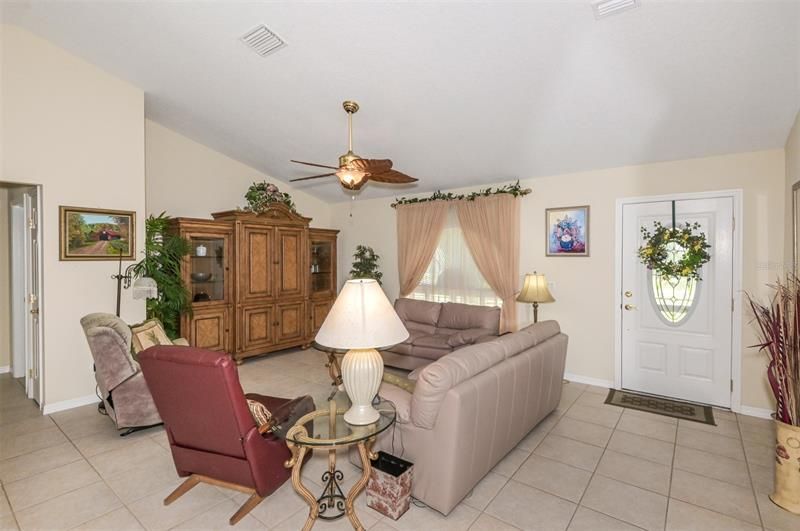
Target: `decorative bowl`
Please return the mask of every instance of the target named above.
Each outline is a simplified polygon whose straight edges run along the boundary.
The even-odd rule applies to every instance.
[[[212,274],[211,273],[203,272],[192,272],[190,275],[192,279],[193,280],[197,282],[204,282],[208,281],[212,278]]]

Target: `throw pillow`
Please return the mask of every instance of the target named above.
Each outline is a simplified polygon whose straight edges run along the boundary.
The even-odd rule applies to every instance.
[[[264,404],[255,400],[247,399],[247,403],[251,414],[258,428],[259,433],[264,433],[272,430],[275,426],[273,415],[271,413]]]
[[[416,385],[416,381],[409,380],[408,378],[403,377],[384,371],[383,377],[383,381],[390,384],[394,385],[408,392],[413,394]]]
[[[166,334],[161,323],[158,319],[150,319],[140,324],[131,326],[132,337],[131,346],[134,355],[152,346],[159,345],[172,345],[173,343]]]

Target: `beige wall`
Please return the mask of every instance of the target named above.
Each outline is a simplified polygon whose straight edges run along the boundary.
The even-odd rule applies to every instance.
[[[276,184],[280,190],[291,194],[298,212],[304,216],[313,218],[312,227],[330,228],[330,205],[306,193],[279,181],[150,120],[145,123],[146,139],[146,180],[147,212],[157,215],[163,211],[174,217],[183,216],[208,218],[212,212],[228,210],[245,205],[244,194],[253,182],[265,180]]]
[[[521,183],[534,191],[522,200],[520,272],[544,272],[555,285],[553,293],[558,302],[539,308],[543,317],[557,319],[570,337],[567,372],[587,377],[610,381],[614,379],[614,325],[615,211],[617,198],[742,188],[744,214],[739,226],[744,232],[743,288],[750,293],[767,294],[764,285],[776,277],[783,258],[784,180],[784,150],[774,150],[585,172],[526,180]],[[344,280],[355,246],[360,243],[372,246],[381,257],[387,294],[394,299],[398,292],[395,212],[390,208],[391,198],[365,201],[355,200],[352,217],[348,217],[349,209],[333,209],[334,225],[342,231],[339,269]],[[544,208],[591,204],[591,258],[545,258]],[[743,318],[743,405],[761,408],[772,408],[764,374],[764,358],[747,346],[755,342],[746,312]],[[532,321],[530,306],[520,306],[521,324]]]
[[[144,96],[141,90],[19,28],[3,25],[2,30],[2,161],[0,181],[22,182],[43,185],[42,217],[43,271],[43,318],[45,365],[44,405],[92,396],[95,388],[91,357],[79,323],[80,315],[98,311],[114,312],[116,284],[108,277],[116,272],[115,262],[59,262],[58,207],[64,205],[132,210],[137,212],[137,253],[141,250],[145,207],[144,178]],[[122,317],[130,323],[144,319],[144,301],[133,301],[130,290],[123,294]]]
[[[785,181],[786,185],[785,196],[786,227],[785,236],[785,255],[784,259],[788,269],[791,269],[793,260],[793,223],[792,200],[792,186],[800,180],[800,112],[798,112],[792,129],[787,139],[785,147]]]
[[[0,187],[0,368],[9,367],[11,362],[10,319],[10,286],[9,219],[8,191]]]

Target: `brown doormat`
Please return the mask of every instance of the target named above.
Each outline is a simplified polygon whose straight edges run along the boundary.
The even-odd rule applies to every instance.
[[[685,420],[693,421],[716,426],[711,406],[698,405],[692,403],[651,396],[625,391],[610,389],[605,403],[622,407]]]

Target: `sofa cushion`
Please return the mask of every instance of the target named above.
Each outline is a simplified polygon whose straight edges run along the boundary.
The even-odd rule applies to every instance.
[[[427,301],[404,298],[400,298],[395,301],[395,309],[401,320],[405,323],[408,329],[410,323],[415,323],[420,325],[424,325],[423,329],[426,327],[436,327],[440,314],[442,308],[442,304]]]
[[[454,348],[456,348],[476,343],[480,339],[488,336],[490,337],[495,338],[497,334],[492,334],[492,330],[482,329],[470,329],[458,331],[448,337],[448,345]]]
[[[437,323],[438,328],[462,330],[477,328],[490,330],[492,334],[497,335],[499,332],[500,308],[462,304],[458,303],[443,303]]]
[[[427,335],[431,334],[423,331],[417,330],[408,329],[409,337],[402,343],[410,345],[417,339],[421,337]],[[392,349],[395,350],[397,349]]]
[[[445,335],[420,335],[416,338],[415,338],[412,344],[416,346],[436,348],[447,350],[452,350],[448,343],[449,336]]]
[[[488,369],[504,360],[506,356],[504,347],[495,341],[467,347],[453,352],[424,368],[419,375],[414,393],[411,400],[411,414],[412,422],[417,426],[429,429],[433,428],[442,402],[448,391],[460,383]]]

